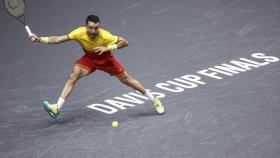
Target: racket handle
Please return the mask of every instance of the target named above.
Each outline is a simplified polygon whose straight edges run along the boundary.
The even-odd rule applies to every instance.
[[[29,27],[26,25],[25,28],[28,34],[29,37],[30,35],[31,37],[32,33]]]

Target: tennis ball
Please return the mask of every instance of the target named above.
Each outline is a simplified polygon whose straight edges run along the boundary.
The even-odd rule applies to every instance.
[[[112,123],[112,127],[115,128],[117,128],[119,125],[118,121],[113,121]]]

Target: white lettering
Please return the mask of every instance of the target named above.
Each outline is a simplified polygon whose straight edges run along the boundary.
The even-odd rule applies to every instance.
[[[116,108],[106,105],[102,104],[94,104],[86,106],[91,109],[99,111],[105,113],[110,114],[114,113],[118,111]]]
[[[203,70],[201,70],[197,72],[197,73],[210,77],[217,79],[221,79],[223,78],[215,75],[218,73],[214,72],[208,73],[209,70],[205,69]]]
[[[184,90],[184,89],[180,87],[176,87],[172,89],[173,88],[168,87],[170,86],[170,84],[164,83],[159,83],[155,85],[156,87],[170,92],[183,92]]]

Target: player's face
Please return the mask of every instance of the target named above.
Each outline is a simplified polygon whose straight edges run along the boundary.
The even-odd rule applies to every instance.
[[[90,38],[94,38],[98,33],[99,25],[100,25],[98,21],[98,23],[93,23],[95,22],[88,21],[87,25],[86,23],[87,32]]]

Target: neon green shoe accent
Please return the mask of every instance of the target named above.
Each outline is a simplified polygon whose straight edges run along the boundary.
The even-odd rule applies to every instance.
[[[46,112],[54,119],[56,119],[59,113],[57,106],[57,104],[50,104],[46,101],[44,101],[43,104],[43,106]]]
[[[155,108],[159,114],[163,114],[165,110],[164,111],[164,107],[160,101],[160,100],[155,97],[152,102],[152,104]]]

